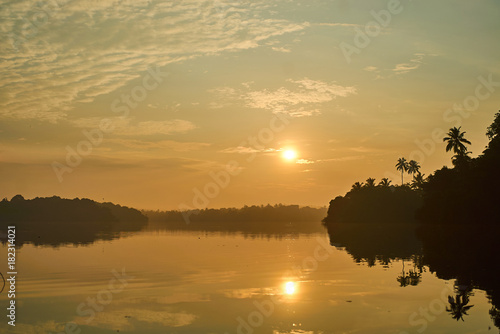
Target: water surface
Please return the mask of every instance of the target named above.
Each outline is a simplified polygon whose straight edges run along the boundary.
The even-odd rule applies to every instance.
[[[101,240],[89,245],[65,245],[57,247],[25,245],[18,251],[17,324],[13,329],[4,320],[0,327],[0,333],[207,333],[419,333],[425,331],[432,333],[494,333],[498,331],[489,315],[491,307],[485,292],[476,288],[468,292],[470,308],[463,317],[464,321],[453,319],[448,296],[456,297],[456,281],[439,279],[424,266],[419,268],[411,258],[367,261],[350,254],[343,245],[331,246],[328,233],[295,233],[272,235],[186,231],[150,230],[111,240]],[[411,272],[416,273],[412,280],[405,278]],[[2,293],[2,306],[6,305],[6,296]],[[4,245],[1,254],[7,254]]]

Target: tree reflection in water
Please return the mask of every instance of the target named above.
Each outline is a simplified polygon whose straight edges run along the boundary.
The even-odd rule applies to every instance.
[[[448,302],[447,311],[453,319],[464,321],[469,311],[474,305],[470,305],[470,298],[475,288],[485,291],[492,306],[489,313],[496,327],[500,328],[500,295],[495,274],[496,270],[500,265],[499,257],[491,255],[497,253],[497,237],[499,233],[499,228],[491,225],[470,226],[458,225],[407,224],[403,222],[399,224],[381,224],[368,222],[359,224],[331,223],[326,223],[331,244],[342,248],[352,256],[355,262],[364,262],[371,266],[378,264],[387,265],[397,260],[402,262],[401,274],[397,276],[396,280],[401,287],[416,286],[422,281],[422,274],[427,269],[441,279],[446,280],[455,279],[455,296],[448,296]],[[408,260],[412,265],[411,269],[407,270]]]

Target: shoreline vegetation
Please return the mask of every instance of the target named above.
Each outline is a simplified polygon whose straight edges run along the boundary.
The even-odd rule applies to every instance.
[[[323,222],[328,231],[331,245],[343,249],[351,255],[354,261],[372,266],[378,264],[386,266],[394,260],[402,260],[402,270],[397,279],[401,287],[419,285],[426,267],[440,279],[448,280],[455,279],[453,296],[448,297],[449,306],[445,308],[454,320],[463,320],[471,307],[469,299],[475,289],[485,290],[492,307],[488,312],[496,327],[500,328],[500,291],[494,269],[500,267],[500,259],[498,255],[498,242],[500,235],[500,215],[498,208],[500,195],[500,111],[486,131],[489,142],[482,154],[473,159],[466,146],[471,144],[460,127],[451,129],[443,140],[446,144],[446,152],[453,151],[452,168],[444,167],[434,172],[427,178],[419,172],[420,166],[416,161],[407,162],[404,158],[397,159],[396,169],[402,173],[401,185],[391,185],[389,180],[383,178],[377,185],[375,179],[370,178],[364,183],[356,182],[349,192],[330,201],[328,212]],[[404,173],[412,174],[412,182],[404,183]]]
[[[116,238],[123,232],[138,232],[148,224],[148,218],[138,210],[110,203],[99,203],[89,199],[64,199],[57,196],[41,198],[27,199],[20,195],[16,195],[10,201],[5,198],[0,202],[0,223],[3,230],[8,225],[16,225],[18,245],[29,243],[36,245],[47,245],[55,247],[66,244],[90,244],[98,240],[110,240]]]
[[[37,246],[46,245],[56,247],[67,244],[85,245],[100,240],[110,240],[120,237],[123,233],[140,231],[145,229],[187,231],[220,232],[252,234],[261,234],[266,236],[279,235],[290,233],[303,233],[308,234],[325,232],[320,220],[326,215],[326,207],[316,208],[305,206],[276,204],[246,206],[239,208],[204,209],[190,212],[139,210],[107,202],[101,203],[85,198],[65,199],[57,196],[31,199],[26,199],[21,195],[16,195],[10,201],[5,198],[0,202],[0,225],[3,229],[10,225],[15,225],[18,232],[19,246],[29,243]],[[188,214],[190,220],[185,220]]]
[[[420,171],[420,163],[400,157],[394,167],[401,172],[401,184],[393,185],[386,177],[377,183],[373,177],[362,183],[356,182],[346,194],[330,201],[328,209],[279,204],[275,205],[246,206],[239,208],[206,209],[194,211],[142,211],[110,203],[100,203],[87,199],[63,199],[59,197],[25,199],[20,195],[0,201],[0,224],[17,226],[19,247],[26,243],[56,247],[66,244],[89,244],[99,240],[110,240],[121,236],[122,232],[135,232],[147,228],[157,230],[194,231],[272,235],[276,236],[291,233],[317,233],[327,229],[331,245],[343,249],[350,254],[355,262],[373,266],[378,264],[386,266],[397,260],[402,262],[402,272],[396,279],[401,287],[418,285],[427,269],[441,279],[447,280],[454,279],[454,297],[448,296],[449,307],[445,309],[454,319],[463,321],[470,307],[469,299],[475,289],[485,290],[492,306],[489,313],[496,326],[500,328],[500,291],[495,273],[490,270],[500,266],[497,244],[500,236],[500,215],[497,208],[500,198],[500,111],[485,133],[490,140],[483,153],[473,159],[466,146],[470,144],[461,128],[452,128],[444,139],[447,152],[453,151],[452,168],[444,167],[425,177]],[[410,182],[404,183],[405,172],[413,177]]]
[[[204,209],[190,212],[180,211],[143,211],[149,218],[153,226],[160,229],[183,230],[216,231],[228,231],[250,233],[279,234],[293,232],[307,233],[324,232],[324,227],[319,223],[326,213],[326,207],[320,208],[315,208],[307,206],[277,204],[273,205],[255,205],[238,208]]]
[[[454,168],[445,167],[437,170],[428,177],[420,173],[420,164],[414,160],[408,161],[404,158],[399,158],[395,167],[401,174],[402,185],[392,185],[390,180],[384,178],[377,184],[374,178],[367,179],[365,183],[355,182],[352,189],[343,196],[338,196],[330,202],[327,215],[323,220],[325,226],[336,223],[420,223],[425,225],[432,224],[460,224],[479,225],[490,224],[499,225],[499,216],[497,206],[500,199],[500,177],[498,173],[500,169],[500,111],[495,116],[494,122],[488,127],[486,134],[490,142],[482,154],[472,159],[466,145],[472,144],[465,137],[466,132],[456,127],[450,129],[443,141],[447,143],[446,151],[453,151],[452,163]],[[404,172],[414,177],[411,182],[404,184]]]

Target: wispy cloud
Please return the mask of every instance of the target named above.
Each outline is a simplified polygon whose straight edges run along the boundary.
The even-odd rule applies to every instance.
[[[213,107],[222,107],[228,105],[236,100],[243,101],[244,105],[250,108],[271,110],[274,113],[286,113],[294,117],[310,116],[320,113],[320,105],[332,101],[338,97],[344,97],[358,93],[356,87],[342,86],[332,82],[328,83],[323,81],[305,78],[300,80],[295,80],[289,79],[287,87],[281,87],[275,90],[251,90],[249,85],[245,86],[246,90],[239,90],[229,87],[222,87],[211,90],[211,92],[216,94],[220,98],[215,102],[213,102]]]
[[[281,149],[267,148],[257,148],[245,146],[238,146],[236,147],[232,147],[224,149],[219,152],[224,153],[233,153],[242,154],[261,153],[272,153],[281,151]]]
[[[417,69],[422,65],[425,54],[415,54],[414,58],[410,59],[410,61],[406,63],[401,63],[396,65],[394,69],[392,71],[396,73],[397,74],[405,74],[409,72]]]
[[[126,135],[136,136],[140,136],[156,134],[162,134],[167,135],[175,133],[184,133],[197,127],[189,121],[175,119],[177,120],[161,121],[148,121],[140,122],[135,125],[129,126],[125,128],[118,129],[117,134]]]
[[[149,141],[133,139],[115,138],[106,140],[106,144],[116,144],[127,148],[134,149],[153,149],[170,150],[178,152],[184,152],[205,149],[212,144],[207,143],[193,142],[182,142],[170,140],[153,141]]]
[[[170,135],[176,133],[184,133],[196,128],[196,126],[190,121],[178,119],[161,121],[147,121],[134,123],[132,118],[116,118],[112,120],[112,127],[114,127],[113,134],[124,136],[137,136],[160,135]],[[71,122],[74,126],[82,128],[98,128],[101,118],[95,117],[83,118],[75,120]]]
[[[365,66],[367,67],[363,68],[364,71],[373,72],[378,72],[378,68],[374,66]]]
[[[300,159],[295,162],[298,164],[314,164],[315,162],[315,161],[304,159]]]
[[[282,87],[274,91],[264,90],[248,92],[245,97],[247,107],[271,110],[276,113],[287,113],[294,117],[308,116],[319,113],[318,105],[327,102],[329,102],[338,97],[343,97],[356,93],[356,88],[341,86],[334,83],[327,83],[322,81],[305,78],[301,80],[288,80],[294,87],[293,89]]]
[[[362,27],[362,25],[361,24],[345,23],[321,23],[317,24],[320,26],[337,27],[348,27],[352,28],[357,27]]]
[[[138,78],[150,66],[164,66],[191,58],[259,47],[271,38],[305,29],[309,24],[269,18],[268,9],[272,5],[263,0],[247,3],[240,2],[222,7],[212,0],[192,0],[169,2],[154,0],[121,1],[107,0],[89,2],[85,0],[56,1],[60,4],[39,28],[35,28],[28,33],[25,22],[32,20],[38,9],[37,4],[29,0],[19,0],[0,5],[1,30],[8,33],[0,36],[2,62],[0,67],[2,99],[0,99],[0,117],[20,119],[37,119],[53,122],[66,118],[78,103],[90,103],[100,96],[114,92]]]
[[[272,51],[273,50],[277,52],[290,53],[291,51],[291,50],[284,47],[272,47]]]
[[[339,162],[355,160],[361,159],[365,156],[357,155],[359,156],[345,156],[337,158],[319,159],[316,160],[302,159],[297,160],[296,163],[299,164],[305,165],[322,163],[335,162]]]

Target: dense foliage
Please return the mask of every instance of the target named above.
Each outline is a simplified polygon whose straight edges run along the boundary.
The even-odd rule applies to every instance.
[[[245,206],[240,208],[205,209],[194,211],[151,211],[145,212],[152,222],[155,222],[157,227],[167,227],[171,229],[188,230],[218,231],[222,230],[227,231],[232,231],[264,233],[279,233],[296,232],[309,233],[322,231],[322,227],[317,223],[325,216],[326,208],[299,207],[298,205],[288,205],[278,204],[276,205]]]
[[[125,231],[138,231],[146,225],[148,219],[138,210],[109,203],[98,203],[89,199],[64,199],[56,196],[48,198],[37,198],[26,200],[20,195],[16,195],[10,201],[5,199],[0,202],[0,226],[4,231],[9,224],[15,226],[17,231],[17,245],[29,242],[38,245],[48,245],[57,246],[68,243],[81,244],[91,243],[98,239],[109,239],[114,237],[117,233]]]
[[[443,140],[447,143],[446,150],[455,152],[452,160],[454,168],[444,167],[436,171],[425,179],[418,170],[420,167],[417,162],[408,162],[403,158],[399,158],[396,168],[402,173],[407,172],[413,175],[413,181],[409,184],[403,184],[399,186],[389,186],[390,181],[383,179],[376,187],[374,179],[370,178],[363,184],[356,182],[351,190],[344,196],[339,196],[331,201],[325,223],[348,223],[381,222],[387,223],[400,222],[415,222],[416,219],[425,224],[483,224],[488,223],[499,224],[500,218],[497,207],[500,200],[500,128],[500,112],[495,115],[495,120],[488,128],[486,133],[490,141],[485,151],[475,159],[470,157],[466,144],[470,144],[461,128],[452,128]]]
[[[421,205],[421,197],[419,192],[407,186],[365,186],[358,189],[354,188],[344,196],[339,196],[330,202],[327,217],[324,219],[325,223],[361,223],[365,222],[380,223],[414,222],[415,210]]]
[[[449,224],[464,223],[469,224],[500,223],[500,215],[498,209],[498,204],[500,200],[500,155],[500,138],[496,124],[500,123],[500,113],[497,113],[494,123],[488,129],[487,134],[491,141],[482,155],[476,158],[455,159],[454,168],[443,168],[434,172],[423,186],[423,205],[416,215],[424,223],[436,223]]]
[[[396,258],[402,260],[402,270],[397,279],[401,287],[419,284],[425,267],[442,279],[455,279],[454,290],[449,293],[446,311],[455,320],[464,320],[472,306],[469,298],[476,288],[485,290],[492,305],[489,313],[496,326],[500,328],[500,291],[494,269],[500,265],[500,258],[496,255],[500,233],[500,214],[498,208],[500,196],[500,113],[496,113],[494,123],[489,126],[486,133],[490,141],[483,153],[475,158],[471,158],[466,145],[470,144],[461,128],[452,128],[443,140],[447,143],[446,151],[453,151],[453,168],[444,167],[434,172],[425,180],[418,170],[414,173],[413,189],[406,185],[391,188],[387,179],[376,186],[373,179],[368,179],[364,185],[357,182],[345,196],[340,196],[331,201],[327,216],[324,221],[329,233],[331,244],[346,249],[356,261],[372,265],[379,263],[386,265]],[[400,158],[396,167],[403,175],[410,170],[405,158]],[[415,216],[420,224],[407,224],[415,221]],[[383,222],[400,223],[390,225]]]

